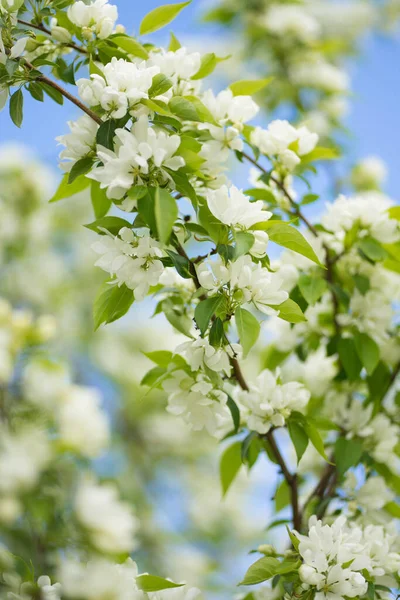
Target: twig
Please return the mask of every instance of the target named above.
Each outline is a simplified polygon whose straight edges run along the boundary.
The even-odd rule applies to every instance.
[[[50,36],[52,35],[51,31],[45,27],[42,23],[38,24],[34,24],[23,20],[22,19],[18,19],[18,23],[24,26],[32,28],[40,31]],[[66,46],[70,47],[83,54],[87,54],[87,50],[71,41],[72,42],[66,42],[62,44]]]

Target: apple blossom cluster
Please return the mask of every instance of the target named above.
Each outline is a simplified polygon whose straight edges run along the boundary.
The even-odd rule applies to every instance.
[[[379,577],[388,576],[386,583],[390,583],[390,577],[396,574],[400,566],[400,554],[394,550],[396,536],[386,533],[383,527],[379,526],[369,525],[363,528],[347,522],[343,516],[336,519],[332,525],[324,525],[314,516],[310,518],[308,535],[295,534],[299,541],[298,551],[303,560],[299,572],[300,578],[306,588],[315,590],[315,597],[321,600],[332,597],[339,598],[351,598],[364,596],[367,592],[369,581],[379,581]],[[395,584],[394,577],[391,582]]]

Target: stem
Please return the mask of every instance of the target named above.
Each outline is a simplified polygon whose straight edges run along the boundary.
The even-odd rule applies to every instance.
[[[66,90],[58,84],[44,75],[42,74],[36,78],[35,81],[42,82],[48,85],[59,92],[60,94],[74,104],[94,120],[97,124],[101,125],[103,122],[101,118],[94,112],[85,105],[77,98],[71,94]],[[26,66],[31,70],[36,70],[34,66],[26,60],[25,62]]]
[[[47,29],[42,23],[36,24],[31,23],[23,20],[22,19],[18,19],[18,23],[24,26],[32,28],[40,31],[50,36],[52,35],[50,30]],[[83,54],[87,54],[87,50],[80,46],[79,46],[73,42],[66,42],[62,44],[68,47],[70,47]]]

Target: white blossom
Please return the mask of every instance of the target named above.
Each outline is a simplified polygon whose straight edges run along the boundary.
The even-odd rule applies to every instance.
[[[111,484],[99,485],[88,479],[81,482],[77,491],[74,505],[77,518],[81,525],[87,530],[92,544],[102,552],[120,554],[131,551],[138,545],[135,536],[138,526],[138,521],[127,504],[121,502],[118,497],[117,489]]]
[[[61,596],[61,591],[62,591],[60,583],[56,582],[52,584],[50,577],[43,575],[38,578],[37,583],[40,589],[41,598],[44,600],[60,600]]]
[[[65,147],[61,152],[59,156],[61,161],[60,166],[64,171],[70,171],[75,162],[95,151],[96,143],[96,134],[99,126],[92,118],[85,114],[76,121],[69,121],[68,124],[71,133],[56,137],[57,141]]]
[[[74,2],[68,9],[67,14],[70,21],[82,29],[84,36],[90,36],[93,31],[100,39],[104,39],[110,36],[113,31],[118,15],[117,7],[108,3],[108,0],[96,0],[88,4],[80,0]]]
[[[157,284],[164,268],[160,258],[162,254],[159,243],[151,238],[148,231],[141,236],[134,234],[132,230],[125,227],[119,231],[118,236],[106,235],[92,245],[93,250],[101,256],[95,264],[115,278],[115,282],[119,285],[125,284],[128,288],[133,290],[136,300],[143,300],[147,294],[150,287]]]
[[[229,376],[231,372],[231,368],[229,359],[234,356],[241,357],[241,347],[237,344],[230,344],[222,348],[214,348],[209,342],[208,337],[200,338],[183,343],[176,348],[176,353],[182,353],[189,365],[192,371],[198,371],[204,365],[213,371],[222,372]]]
[[[268,211],[264,210],[264,203],[260,200],[251,203],[249,199],[243,192],[233,185],[228,188],[225,185],[216,190],[209,190],[207,194],[207,203],[209,208],[213,215],[223,223],[232,227],[249,229],[251,226],[268,220],[273,215]]]
[[[298,4],[292,4],[272,4],[263,18],[262,23],[266,29],[278,36],[291,36],[305,42],[314,40],[319,36],[320,28],[318,21],[311,15],[307,11],[306,6]]]
[[[172,372],[172,377],[163,382],[163,387],[168,395],[168,402],[167,411],[174,415],[182,417],[185,422],[195,431],[206,429],[210,435],[218,435],[219,428],[231,419],[230,412],[226,405],[227,399],[227,395],[221,390],[214,386],[207,376],[200,374],[189,374],[182,370]]]
[[[150,126],[146,116],[141,116],[129,131],[122,129],[117,129],[115,133],[115,144],[114,151],[99,146],[96,153],[104,165],[95,168],[87,176],[98,181],[102,189],[107,189],[107,197],[113,199],[121,199],[130,188],[135,184],[139,185],[153,181],[165,182],[169,180],[169,176],[163,167],[176,171],[185,165],[185,161],[181,156],[175,155],[181,142],[181,138],[177,135],[169,135],[162,131]],[[131,203],[130,211],[134,208],[135,204]]]
[[[278,427],[282,427],[287,419],[293,411],[302,412],[306,406],[310,398],[310,392],[300,383],[293,381],[282,385],[279,381],[279,371],[275,374],[268,370],[264,370],[259,374],[255,380],[248,383],[249,387],[249,391],[241,390],[237,392],[237,397],[240,403],[245,409],[245,417],[248,428],[262,434],[267,433],[272,426]]]

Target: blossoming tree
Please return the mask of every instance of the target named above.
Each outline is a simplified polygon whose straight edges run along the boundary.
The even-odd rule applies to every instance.
[[[398,452],[399,416],[395,382],[400,368],[400,342],[394,314],[400,290],[400,210],[378,190],[382,172],[377,161],[361,163],[351,173],[356,195],[337,197],[316,222],[304,214],[304,206],[319,199],[310,192],[298,197],[295,182],[308,180],[320,162],[339,158],[329,127],[323,133],[325,147],[309,123],[274,120],[258,127],[250,124],[260,109],[251,96],[274,88],[279,101],[287,98],[278,87],[289,82],[279,71],[275,79],[241,79],[217,94],[202,84],[223,58],[187,52],[172,33],[168,50],[147,43],[146,36],[171,22],[188,3],[167,4],[149,12],[140,25],[141,40],[128,36],[117,22],[117,8],[104,0],[94,2],[1,0],[0,86],[2,101],[16,126],[22,126],[24,95],[29,94],[38,101],[72,102],[83,113],[58,140],[63,146],[60,165],[65,174],[51,201],[57,202],[89,188],[96,220],[86,226],[93,232],[97,266],[109,276],[94,301],[94,328],[119,320],[147,298],[184,339],[172,352],[162,346],[146,355],[156,365],[142,377],[142,386],[165,391],[168,413],[178,417],[193,431],[205,430],[224,444],[220,464],[221,494],[226,495],[242,467],[250,470],[264,454],[280,473],[275,495],[276,518],[268,528],[283,527],[281,545],[260,545],[260,557],[234,584],[264,587],[248,589],[246,600],[262,597],[314,599],[389,598],[399,584],[400,550],[395,534],[400,488]],[[52,334],[51,320],[30,321],[4,303],[0,317],[7,342],[2,363],[0,503],[7,518],[2,588],[22,597],[95,599],[196,598],[200,591],[155,575],[141,574],[129,556],[136,546],[137,520],[114,486],[97,482],[90,463],[108,442],[109,428],[95,391],[73,383],[64,369],[50,368],[36,346]],[[271,5],[263,25],[276,36],[291,34],[305,46],[320,36],[319,21],[298,5]],[[309,53],[298,61],[289,88],[326,86],[316,97],[319,111],[344,82],[337,67],[329,67]],[[231,183],[225,173],[234,160],[252,169],[252,187],[243,191]],[[48,491],[58,477],[72,498],[67,507]],[[42,503],[54,503],[43,521],[35,493],[39,480]],[[260,356],[261,367],[256,374],[247,366],[253,354]],[[285,248],[277,260],[269,257],[270,243]],[[18,357],[33,354],[20,372]],[[32,506],[23,520],[27,494]],[[84,462],[87,476],[78,477]],[[29,561],[20,559],[29,548]],[[50,535],[57,522],[57,538]]]

